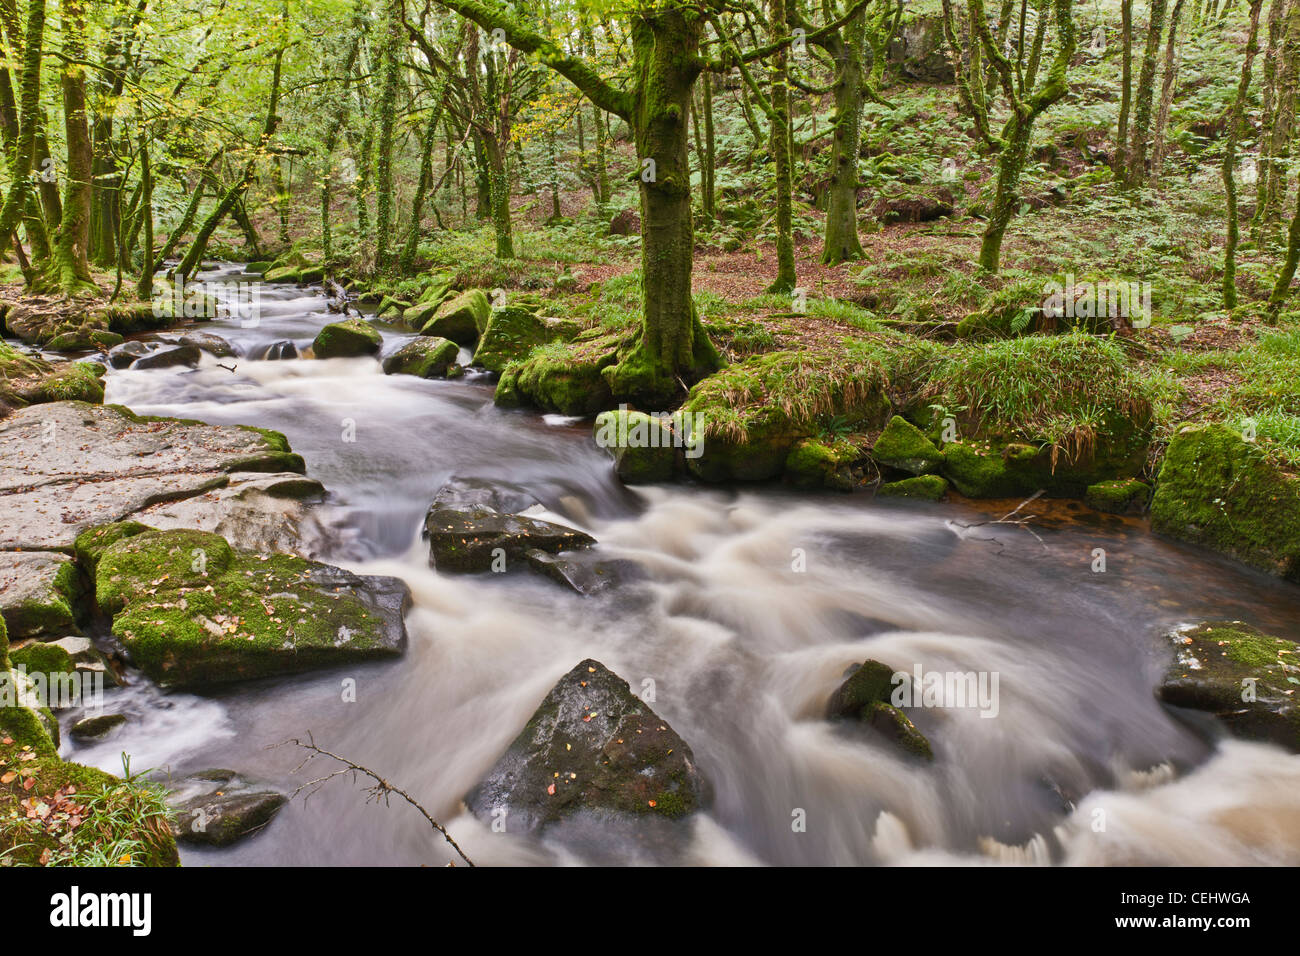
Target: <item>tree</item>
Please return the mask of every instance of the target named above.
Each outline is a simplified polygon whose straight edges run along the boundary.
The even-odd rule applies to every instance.
[[[1263,0],[1250,0],[1250,23],[1244,62],[1241,71],[1237,93],[1229,114],[1227,138],[1222,165],[1222,173],[1227,199],[1227,235],[1225,243],[1224,275],[1222,286],[1225,309],[1235,308],[1237,301],[1235,280],[1236,264],[1235,260],[1239,237],[1239,213],[1236,181],[1237,149],[1245,123],[1245,106],[1251,83],[1253,62],[1259,50],[1258,39],[1258,27]]]

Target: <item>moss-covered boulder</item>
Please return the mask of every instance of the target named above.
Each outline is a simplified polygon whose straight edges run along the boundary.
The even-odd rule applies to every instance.
[[[1038,488],[1036,477],[1009,467],[1007,455],[990,448],[955,441],[944,447],[943,475],[967,498],[1002,498],[1034,493]]]
[[[814,436],[832,421],[846,428],[859,430],[882,425],[891,405],[885,393],[887,378],[880,362],[847,344],[841,349],[812,352],[780,351],[763,354],[729,366],[697,383],[691,390],[682,408],[704,435],[700,456],[687,462],[692,473],[706,481],[759,480],[780,476],[797,441]]]
[[[1150,497],[1151,490],[1149,485],[1136,479],[1118,479],[1089,485],[1085,493],[1085,503],[1094,510],[1116,514],[1139,513],[1144,509]]]
[[[947,494],[949,481],[938,475],[923,475],[883,484],[875,491],[878,497],[900,497],[934,501],[942,500]]]
[[[376,317],[383,320],[400,321],[406,310],[412,307],[413,303],[390,295],[386,295],[379,299],[376,309]]]
[[[360,577],[337,568],[292,556],[237,552],[219,535],[196,531],[148,531],[120,538],[101,550],[95,572],[95,595],[100,610],[112,616],[112,633],[125,646],[135,663],[156,682],[170,686],[193,686],[293,672],[352,661],[400,655],[406,638],[403,616],[410,599],[405,584],[394,578]]]
[[[1300,701],[1295,700],[1300,687],[1300,646],[1296,642],[1266,634],[1246,624],[1235,622],[1206,623],[1172,632],[1175,657],[1156,692],[1160,700],[1169,705],[1210,713],[1234,736],[1275,743],[1300,754]]]
[[[474,353],[474,364],[490,371],[502,372],[510,362],[525,359],[535,347],[558,341],[570,341],[579,334],[578,324],[570,320],[541,317],[521,306],[509,306],[492,310]]]
[[[785,459],[783,475],[786,482],[800,488],[851,491],[865,484],[867,478],[865,468],[866,454],[846,438],[827,439],[807,438],[796,442]]]
[[[426,335],[438,336],[469,347],[486,331],[492,312],[491,304],[487,294],[482,289],[470,289],[438,305],[430,311],[430,316],[420,325],[412,325]]]
[[[315,356],[321,359],[378,354],[382,345],[382,337],[379,331],[363,319],[349,319],[344,321],[328,324],[321,329],[313,342],[312,348]]]
[[[263,279],[268,282],[289,283],[297,283],[301,281],[302,272],[300,268],[290,265],[272,267],[263,273]]]
[[[908,473],[915,476],[932,474],[938,471],[943,461],[943,453],[921,430],[901,416],[895,415],[889,421],[872,448],[871,457],[879,465]]]
[[[848,677],[830,697],[827,704],[827,718],[833,720],[856,720],[885,736],[907,753],[930,760],[934,757],[930,742],[916,727],[904,712],[890,702],[896,682],[894,670],[881,662],[869,659],[852,670]],[[909,681],[910,675],[902,675]]]
[[[6,406],[14,408],[57,401],[71,400],[100,404],[104,398],[103,367],[92,362],[50,362],[38,355],[25,353],[0,340],[0,412]]]
[[[73,560],[63,553],[44,551],[0,551],[0,610],[12,638],[55,637],[76,632],[78,612],[85,590]]]
[[[171,828],[180,842],[221,847],[230,845],[265,828],[288,800],[285,794],[247,780],[232,770],[214,769],[197,773],[170,784],[170,792],[167,799],[175,814]]]
[[[1168,444],[1151,504],[1152,527],[1155,531],[1227,554],[1253,566],[1292,581],[1300,581],[1300,479],[1269,458],[1264,449],[1222,424],[1201,424],[1181,427]]]
[[[612,392],[602,372],[617,361],[622,336],[593,330],[580,334],[570,342],[555,342],[533,349],[524,360],[510,363],[501,374],[495,396],[496,404],[503,407],[531,406],[568,415],[586,415],[609,409],[613,403]]]
[[[680,819],[707,805],[710,789],[697,768],[691,748],[670,726],[630,690],[628,683],[596,660],[583,660],[556,683],[509,748],[465,799],[472,813],[486,820],[504,818],[506,833],[527,833],[579,814],[605,819],[649,815]]]
[[[674,429],[672,419],[664,419],[641,412],[628,410],[625,406],[617,410],[602,413],[596,419],[593,430],[596,443],[613,458],[615,472],[625,484],[638,484],[670,481],[684,467],[685,437]]]
[[[443,338],[421,336],[404,345],[383,360],[382,366],[385,374],[404,374],[427,378],[442,377],[455,364],[459,349],[455,343]]]

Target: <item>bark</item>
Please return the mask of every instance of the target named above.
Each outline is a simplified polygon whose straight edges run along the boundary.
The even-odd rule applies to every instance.
[[[402,0],[385,0],[384,37],[381,55],[381,88],[378,106],[379,133],[376,166],[376,268],[386,272],[392,264],[391,235],[394,222],[393,193],[393,156],[397,103],[401,74],[401,53],[404,35],[404,14]]]
[[[1157,115],[1152,156],[1153,179],[1157,180],[1162,176],[1166,149],[1166,140],[1165,135],[1173,101],[1178,70],[1177,57],[1177,42],[1178,28],[1184,5],[1184,0],[1176,0],[1170,19],[1165,50],[1161,98]]]
[[[1122,59],[1121,95],[1113,169],[1116,179],[1122,182],[1126,181],[1128,174],[1127,161],[1129,125],[1132,99],[1132,49],[1133,45],[1132,14],[1133,0],[1122,0],[1121,9]]]
[[[832,121],[834,127],[825,236],[821,262],[830,265],[861,258],[865,255],[858,235],[857,213],[858,163],[861,144],[861,122],[863,77],[862,70],[865,23],[864,16],[860,14],[845,25],[842,39],[827,46],[835,60],[837,71],[833,91],[835,110]]]
[[[1227,200],[1227,234],[1225,244],[1224,274],[1222,288],[1225,309],[1233,309],[1237,304],[1237,294],[1235,282],[1236,252],[1239,239],[1239,215],[1236,177],[1237,147],[1245,125],[1245,107],[1251,83],[1253,62],[1259,50],[1258,30],[1262,0],[1251,0],[1249,35],[1237,93],[1230,113],[1228,134],[1225,146],[1222,171]]]
[[[1147,182],[1148,175],[1147,164],[1158,52],[1165,23],[1167,0],[1152,0],[1148,27],[1134,105],[1133,126],[1128,159],[1128,172],[1126,182],[1127,188],[1139,188]]]
[[[31,170],[40,106],[40,76],[45,18],[45,0],[30,0],[23,53],[23,68],[20,92],[20,128],[18,137],[10,158],[10,185],[0,212],[0,241],[7,243],[27,205],[28,191],[28,174]]]
[[[63,67],[62,84],[67,155],[62,217],[51,254],[48,277],[60,291],[70,295],[95,289],[87,257],[90,235],[92,187],[92,146],[87,118],[85,68],[79,64],[86,60],[85,37],[86,0],[65,0],[62,7],[64,51],[70,62]]]
[[[140,214],[142,218],[143,232],[142,265],[137,285],[137,296],[142,300],[152,299],[152,288],[154,253],[153,188],[153,179],[147,135],[143,129],[140,134],[142,190]]]
[[[793,237],[793,162],[790,131],[791,126],[788,48],[782,47],[771,57],[770,78],[771,82],[769,124],[770,146],[773,158],[776,187],[776,240],[777,276],[767,290],[773,294],[792,291],[797,283]],[[788,32],[786,0],[769,0],[769,16],[773,41]]]

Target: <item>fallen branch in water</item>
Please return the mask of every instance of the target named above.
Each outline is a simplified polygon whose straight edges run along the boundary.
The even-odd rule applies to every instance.
[[[312,791],[304,798],[304,802],[322,786],[335,776],[352,775],[354,782],[357,774],[368,776],[375,783],[365,788],[368,798],[367,802],[381,800],[388,806],[390,794],[396,794],[421,813],[434,830],[440,833],[469,867],[475,866],[443,825],[436,821],[422,805],[402,789],[391,784],[375,772],[344,757],[323,749],[316,745],[310,733],[307,743],[294,738],[273,746],[292,744],[311,753],[292,772],[297,773],[318,755],[330,758],[343,766],[321,777],[309,781],[291,792],[290,799],[307,790]]]
[[[1038,516],[1032,514],[1015,517],[1029,504],[1045,494],[1045,489],[1040,489],[1001,518],[969,523],[950,520],[948,524],[967,529],[989,525],[1012,525],[1022,528],[1027,531],[1047,550],[1046,544],[1029,523]],[[1001,544],[996,538],[978,539],[986,540]]]

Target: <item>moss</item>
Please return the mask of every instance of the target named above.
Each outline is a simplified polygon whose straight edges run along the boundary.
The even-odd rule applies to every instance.
[[[362,319],[349,319],[341,322],[331,323],[323,327],[314,340],[312,347],[315,356],[322,359],[377,354],[382,346],[382,337],[378,330]]]
[[[1169,443],[1160,471],[1151,506],[1152,528],[1158,532],[1225,553],[1252,566],[1300,582],[1300,479],[1277,466],[1260,447],[1222,424],[1183,426]]]
[[[383,368],[386,374],[405,374],[425,378],[441,377],[455,364],[459,349],[455,343],[443,338],[422,336],[406,344],[383,361]]]
[[[784,479],[797,487],[808,488],[826,488],[844,491],[851,490],[861,484],[863,477],[862,469],[857,467],[864,457],[863,452],[849,440],[842,438],[827,440],[808,438],[795,443],[786,458],[784,466]]]
[[[900,709],[882,701],[874,701],[865,708],[862,719],[875,729],[885,734],[906,752],[926,760],[934,760],[934,754],[930,741],[915,726],[908,716]]]
[[[542,409],[569,415],[585,415],[611,408],[614,399],[601,372],[616,361],[621,340],[618,335],[589,332],[569,342],[555,342],[535,348],[522,360],[508,364],[498,385],[496,403],[504,407],[515,407],[526,403]]]
[[[0,751],[5,746],[11,746],[41,756],[56,756],[58,744],[58,722],[39,696],[37,684],[22,670],[6,669],[0,670]],[[3,745],[3,739],[13,740],[13,745]]]
[[[187,685],[289,672],[350,659],[390,654],[383,617],[346,588],[322,586],[316,575],[330,569],[293,556],[236,553],[220,535],[196,531],[151,531],[120,539],[102,551],[96,571],[96,598],[102,610],[113,615],[113,634],[123,643],[138,666],[157,682],[170,685]]]
[[[54,372],[37,385],[31,400],[35,403],[73,400],[97,404],[102,403],[104,396],[103,367],[94,363],[82,362],[72,362],[55,368]]]
[[[480,289],[471,289],[440,305],[424,305],[419,308],[428,313],[420,325],[411,324],[413,328],[419,328],[422,334],[438,336],[468,346],[485,332],[492,313],[491,304],[486,293]]]
[[[872,448],[871,456],[878,464],[917,475],[930,474],[939,470],[944,458],[943,454],[921,430],[902,417],[895,415],[890,420]]]
[[[290,265],[272,267],[263,273],[263,279],[268,282],[297,283],[301,280],[301,269]]]
[[[248,425],[238,425],[239,428],[256,433],[262,436],[273,451],[288,453],[291,450],[287,437],[281,432],[263,427]]]
[[[553,342],[574,340],[579,331],[577,324],[570,320],[541,318],[523,306],[511,306],[492,310],[474,353],[473,363],[490,371],[501,372],[510,362],[525,359],[536,347]]]
[[[948,483],[943,477],[936,475],[923,475],[881,485],[876,494],[882,497],[899,497],[914,498],[932,501],[939,501],[947,495]]]
[[[77,536],[74,542],[74,553],[80,565],[92,574],[103,551],[108,547],[123,538],[154,530],[148,526],[135,521],[121,521],[88,529]]]
[[[11,662],[14,667],[23,667],[28,675],[40,674],[44,675],[73,674],[77,668],[66,650],[54,644],[33,641],[14,651],[10,655]]]
[[[593,430],[597,444],[610,454],[614,461],[615,470],[621,480],[629,484],[664,482],[671,480],[677,471],[683,437],[675,436],[671,423],[641,412],[622,409],[602,413],[596,419]]]
[[[961,442],[955,442],[945,447],[943,473],[963,495],[973,498],[1001,498],[1033,493],[1036,489],[1033,482],[1009,468],[1004,457],[998,453],[980,449]]]
[[[1096,483],[1088,487],[1085,494],[1085,503],[1093,509],[1104,512],[1119,514],[1143,509],[1150,497],[1150,486],[1135,479],[1121,479]]]

